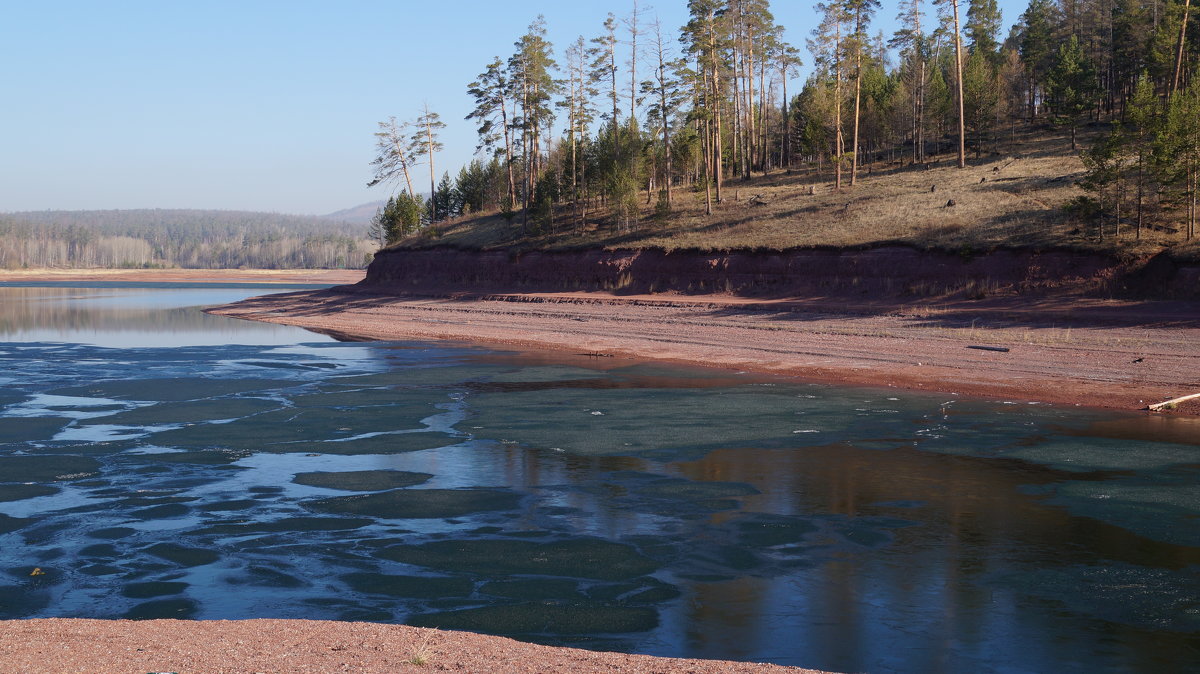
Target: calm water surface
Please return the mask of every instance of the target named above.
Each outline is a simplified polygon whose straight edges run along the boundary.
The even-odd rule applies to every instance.
[[[677,656],[767,661],[849,672],[1200,671],[1200,424],[1179,419],[827,386],[607,359],[519,354],[432,343],[344,344],[301,330],[207,316],[196,308],[265,292],[240,287],[8,287],[0,287],[0,617],[299,618],[381,621],[498,633],[532,641]]]

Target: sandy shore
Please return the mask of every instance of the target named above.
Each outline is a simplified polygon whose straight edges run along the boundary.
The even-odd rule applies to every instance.
[[[39,619],[0,622],[0,670],[28,674],[76,672],[94,674],[123,674],[153,672],[224,674],[292,672],[319,673],[346,672],[367,673],[436,671],[512,673],[573,672],[656,673],[684,674],[817,672],[773,665],[719,661],[674,659],[541,646],[498,637],[384,624],[294,620],[201,621],[160,620],[137,622],[121,620]]]
[[[319,270],[301,269],[297,270],[223,269],[214,270],[206,269],[30,269],[26,270],[0,270],[0,282],[144,282],[187,283],[265,283],[348,284],[361,280],[366,272],[362,270]]]
[[[351,338],[460,340],[516,347],[635,357],[796,376],[811,380],[940,392],[997,399],[1131,410],[1200,390],[1200,305],[1067,299],[1032,301],[1020,298],[904,304],[896,302],[849,302],[837,299],[751,300],[733,297],[616,296],[603,293],[506,295],[468,298],[441,298],[320,291],[267,296],[213,309],[214,314],[293,325]],[[1198,414],[1200,405],[1184,404],[1174,414]]]

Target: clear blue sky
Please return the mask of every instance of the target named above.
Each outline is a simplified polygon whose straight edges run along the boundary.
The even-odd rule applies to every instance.
[[[550,38],[559,51],[577,36],[595,37],[608,10],[626,16],[633,2],[599,3],[369,0],[111,1],[0,0],[0,80],[4,108],[0,118],[0,211],[121,208],[215,208],[320,214],[387,197],[390,187],[367,188],[377,122],[392,116],[414,119],[425,101],[448,123],[436,171],[455,170],[471,158],[475,145],[474,123],[462,120],[472,107],[465,87],[493,56],[508,57],[514,42],[539,13],[546,16]],[[772,7],[790,42],[802,48],[816,20],[810,2],[777,2]],[[642,1],[673,37],[686,19],[686,0]],[[878,27],[891,34],[898,5],[890,0],[880,9]],[[1006,30],[1025,6],[1023,0],[1001,0]],[[805,72],[788,89],[797,92]]]

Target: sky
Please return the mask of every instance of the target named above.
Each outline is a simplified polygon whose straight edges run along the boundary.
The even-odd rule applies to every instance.
[[[475,123],[463,119],[474,106],[465,88],[495,55],[506,59],[531,21],[543,14],[557,54],[578,36],[597,37],[607,12],[628,16],[634,0],[612,2],[341,0],[135,1],[0,0],[0,212],[34,210],[192,208],[323,214],[388,197],[392,186],[369,187],[377,123],[388,118],[416,119],[425,103],[447,123],[435,169],[454,173],[474,156]],[[771,7],[789,42],[803,49],[817,18],[810,2],[776,2]],[[649,20],[659,17],[674,49],[678,27],[686,22],[686,0],[640,1]],[[884,0],[875,26],[890,34],[895,28],[898,0]],[[1024,8],[1023,0],[1000,0],[1005,26],[1001,39]],[[808,71],[805,67],[789,85],[789,93],[798,92]]]

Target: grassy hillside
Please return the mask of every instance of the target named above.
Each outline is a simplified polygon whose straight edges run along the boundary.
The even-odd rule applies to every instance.
[[[743,248],[846,247],[899,243],[934,249],[975,252],[1001,247],[1063,248],[1147,255],[1169,248],[1181,259],[1200,259],[1200,243],[1184,241],[1184,234],[1144,228],[1140,242],[1134,239],[1133,222],[1123,223],[1120,240],[1111,238],[1112,222],[1108,221],[1106,241],[1099,242],[1095,225],[1071,220],[1061,206],[1084,191],[1075,184],[1085,170],[1065,131],[1022,130],[1002,143],[1000,152],[968,160],[968,169],[956,169],[954,154],[939,155],[927,167],[879,162],[861,169],[858,185],[835,190],[831,170],[818,172],[815,167],[726,182],[722,204],[714,204],[713,215],[704,215],[704,190],[675,189],[674,210],[667,218],[656,218],[644,192],[641,225],[621,232],[609,225],[603,207],[595,201],[586,220],[578,226],[570,205],[558,208],[554,232],[523,238],[519,213],[511,224],[495,213],[440,224],[435,230],[399,242],[397,248],[448,246],[469,249],[569,249],[603,247],[723,250]],[[1080,147],[1086,147],[1104,129],[1096,128],[1080,134]],[[756,194],[764,204],[751,202]]]

